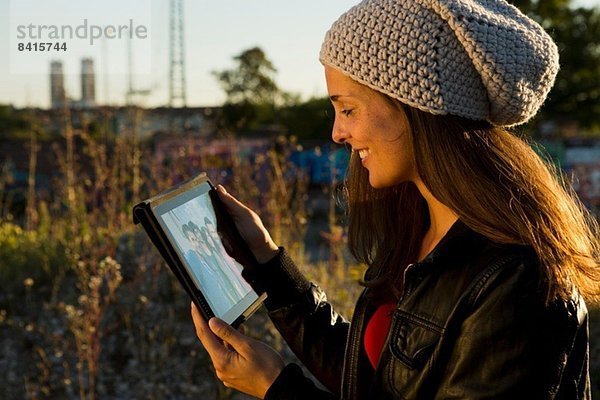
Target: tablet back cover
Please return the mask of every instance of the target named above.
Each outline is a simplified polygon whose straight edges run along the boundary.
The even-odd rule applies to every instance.
[[[194,286],[187,274],[182,273],[183,267],[182,263],[175,251],[160,228],[150,208],[150,204],[146,201],[134,206],[133,213],[134,224],[141,223],[150,238],[152,242],[186,291],[196,306],[207,320],[215,316],[200,292]]]

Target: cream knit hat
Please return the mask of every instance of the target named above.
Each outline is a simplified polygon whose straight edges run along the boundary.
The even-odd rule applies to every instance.
[[[557,47],[542,27],[503,0],[364,0],[341,16],[327,33],[320,53],[320,62],[338,70],[359,82],[409,105],[434,114],[451,114],[478,120],[486,120],[497,126],[510,126],[524,123],[535,114],[544,101],[553,84],[559,68]]]

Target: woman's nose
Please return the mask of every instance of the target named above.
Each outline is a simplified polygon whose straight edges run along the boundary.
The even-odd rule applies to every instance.
[[[341,128],[337,122],[334,122],[334,124],[332,132],[332,139],[335,143],[340,144],[342,144],[346,142],[346,141],[349,137],[349,135],[346,130]]]

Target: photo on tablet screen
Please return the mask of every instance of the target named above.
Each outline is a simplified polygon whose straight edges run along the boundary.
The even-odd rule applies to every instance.
[[[190,275],[203,294],[216,316],[230,323],[251,304],[255,301],[258,297],[241,275],[243,267],[231,257],[227,253],[217,232],[216,217],[207,191],[211,188],[207,185],[201,185],[197,188],[182,194],[156,207],[155,212],[159,217],[159,221],[175,245]]]

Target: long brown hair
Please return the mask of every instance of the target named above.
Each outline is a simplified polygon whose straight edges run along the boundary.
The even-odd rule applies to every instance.
[[[452,116],[433,115],[394,101],[399,109],[404,111],[409,122],[410,141],[417,172],[425,185],[434,197],[453,210],[467,226],[497,243],[525,245],[531,246],[539,258],[547,302],[557,298],[569,299],[574,285],[588,302],[600,302],[600,269],[598,263],[600,252],[598,222],[581,203],[559,169],[538,155],[526,140],[502,128],[492,126],[488,123]],[[403,271],[406,265],[417,260],[422,240],[429,226],[429,214],[426,202],[413,182],[405,182],[393,187],[376,190],[369,185],[368,173],[362,166],[357,156],[352,155],[345,185],[349,209],[349,249],[357,260],[371,266],[376,278],[362,283],[372,288],[375,297],[398,298]],[[395,282],[391,292],[389,282]]]

